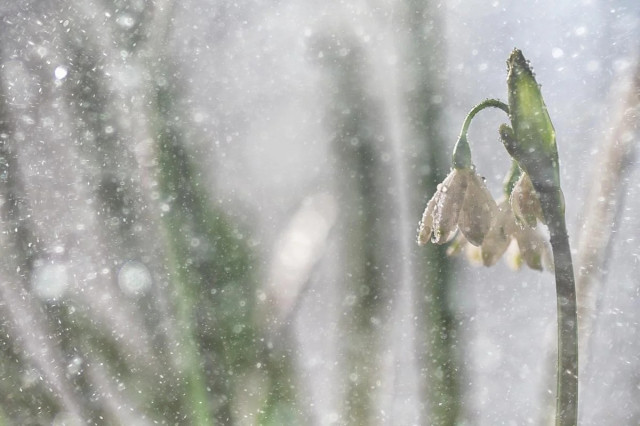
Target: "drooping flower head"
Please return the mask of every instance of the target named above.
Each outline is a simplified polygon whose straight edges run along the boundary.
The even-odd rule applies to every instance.
[[[437,244],[443,244],[451,240],[459,229],[470,243],[477,246],[481,244],[490,227],[497,208],[493,199],[484,182],[472,168],[453,168],[449,174],[442,183],[438,185],[438,189],[428,203],[419,226],[418,243],[424,246],[429,240]]]

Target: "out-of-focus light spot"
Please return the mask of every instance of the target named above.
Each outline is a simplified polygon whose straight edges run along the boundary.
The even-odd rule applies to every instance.
[[[37,296],[44,300],[52,301],[60,299],[64,294],[68,286],[69,279],[67,269],[64,264],[56,263],[46,263],[35,267],[31,282],[33,290]]]
[[[627,70],[631,65],[631,63],[628,59],[624,58],[620,58],[613,61],[613,68],[615,72],[623,72]]]
[[[121,14],[123,15],[119,15],[116,19],[116,23],[122,27],[123,28],[128,29],[133,27],[135,23],[135,19],[130,15],[126,14]]]
[[[196,112],[193,116],[193,121],[196,123],[200,123],[204,121],[205,119],[205,114],[201,112]]]
[[[274,300],[280,315],[284,317],[292,306],[303,285],[307,280],[314,266],[321,256],[326,247],[328,234],[335,221],[338,207],[335,200],[331,194],[321,193],[306,199],[301,207],[293,216],[288,226],[283,232],[276,244],[273,262],[270,274],[268,291],[269,295],[264,298]]]
[[[128,261],[119,270],[117,278],[119,287],[126,295],[135,297],[142,295],[148,291],[152,284],[152,277],[150,272],[146,265],[138,261]]]
[[[75,356],[70,362],[67,366],[67,373],[71,376],[79,375],[82,371],[83,359],[80,357]]]
[[[564,56],[564,51],[560,48],[556,48],[558,47],[554,48],[553,48],[551,53],[553,58],[558,59]]]
[[[581,27],[577,27],[574,31],[575,35],[579,36],[583,36],[586,34],[587,30],[588,29],[584,26],[579,26]]]
[[[68,74],[68,72],[67,68],[61,65],[57,67],[56,67],[54,71],[54,75],[57,80],[61,80],[65,78]]]
[[[48,55],[48,50],[47,48],[43,46],[40,46],[36,48],[36,53],[41,57],[39,58],[43,58]]]
[[[599,61],[595,60],[592,60],[588,62],[586,66],[586,70],[589,72],[596,72],[600,70],[600,65]]]

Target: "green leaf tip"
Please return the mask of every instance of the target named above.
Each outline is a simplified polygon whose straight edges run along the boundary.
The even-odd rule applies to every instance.
[[[502,137],[508,151],[530,177],[537,190],[559,189],[558,153],[555,138],[555,131],[542,96],[540,89],[530,65],[519,49],[514,49],[507,62],[508,72],[507,78],[509,111],[512,128],[512,137]]]

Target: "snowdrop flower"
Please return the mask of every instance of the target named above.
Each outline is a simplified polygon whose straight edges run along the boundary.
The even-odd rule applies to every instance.
[[[524,229],[518,229],[514,235],[514,239],[510,247],[514,247],[513,242],[517,243],[517,250],[512,250],[508,257],[510,266],[515,269],[519,269],[524,261],[529,268],[541,271],[544,269],[554,272],[553,258],[548,245],[543,235],[535,230],[530,228]]]
[[[536,229],[527,227],[523,228],[518,225],[511,209],[509,201],[505,199],[498,204],[497,211],[491,227],[485,236],[481,245],[477,247],[470,244],[462,234],[458,234],[447,250],[447,255],[451,256],[456,255],[464,251],[469,262],[477,266],[483,265],[488,267],[495,265],[502,256],[506,254],[508,265],[514,269],[520,269],[523,263],[532,269],[541,270],[545,269],[553,271],[553,262],[549,246],[544,236]]]
[[[453,168],[428,203],[419,226],[418,243],[423,246],[431,239],[432,243],[443,244],[451,240],[458,229],[470,243],[476,246],[481,245],[484,238],[490,227],[497,209],[496,204],[483,181],[472,168]]]
[[[537,219],[546,224],[543,215],[539,197],[533,186],[528,174],[523,172],[513,188],[510,199],[512,209],[518,223],[523,226],[527,225],[531,228],[535,228]]]
[[[498,206],[498,211],[495,221],[485,237],[481,247],[482,263],[486,266],[493,266],[510,247],[510,265],[515,269],[519,269],[523,262],[532,269],[543,270],[543,266],[553,271],[553,262],[549,247],[544,236],[534,228],[528,227],[523,228],[517,224],[516,219],[512,211],[509,201],[505,199]]]

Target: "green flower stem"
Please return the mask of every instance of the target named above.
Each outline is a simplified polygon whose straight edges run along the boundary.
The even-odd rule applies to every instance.
[[[508,68],[507,82],[511,128],[505,125],[500,126],[500,133],[505,147],[509,153],[529,176],[534,188],[539,195],[542,209],[550,234],[550,240],[554,258],[556,283],[558,334],[558,351],[556,409],[556,426],[577,426],[578,390],[578,334],[576,293],[573,268],[564,214],[564,198],[560,187],[559,164],[555,132],[538,84],[531,68],[520,50],[514,48],[507,62]]]
[[[485,108],[499,108],[509,115],[509,109],[508,105],[501,101],[496,99],[486,99],[486,100],[472,108],[465,119],[457,142],[454,148],[453,155],[453,166],[458,169],[470,168],[472,164],[471,157],[471,153],[467,138],[468,129],[474,116]]]
[[[578,390],[578,332],[576,291],[573,267],[568,236],[566,228],[564,213],[564,202],[562,192],[557,190],[539,192],[541,204],[549,230],[555,268],[557,302],[558,344],[557,388],[556,401],[556,426],[577,426]]]

